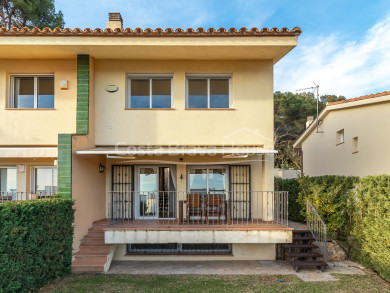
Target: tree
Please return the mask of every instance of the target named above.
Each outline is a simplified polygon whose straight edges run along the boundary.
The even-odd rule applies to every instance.
[[[1,26],[11,29],[13,27],[35,27],[42,28],[46,27],[53,28],[58,27],[63,28],[65,23],[64,22],[62,11],[57,12],[55,11],[54,0],[0,0],[0,18]]]
[[[308,115],[316,117],[317,109],[317,103],[316,99],[312,93],[306,93],[294,94],[290,92],[285,93],[275,92],[274,97],[274,141],[275,149],[279,151],[275,158],[275,167],[284,168],[300,168],[301,164],[300,155],[293,150],[293,144],[298,137],[302,134],[305,129]],[[319,111],[321,111],[325,106],[327,102],[345,100],[345,96],[325,95],[319,98]]]

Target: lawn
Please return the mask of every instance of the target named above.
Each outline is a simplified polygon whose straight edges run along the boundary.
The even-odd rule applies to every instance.
[[[113,292],[311,292],[381,292],[390,292],[390,284],[384,281],[375,274],[367,272],[367,275],[335,275],[340,281],[316,282],[303,282],[294,275],[282,276],[261,276],[255,275],[249,276],[227,275],[209,275],[205,276],[201,275],[115,275],[94,274],[70,275],[57,281],[53,282],[41,290],[41,292]]]

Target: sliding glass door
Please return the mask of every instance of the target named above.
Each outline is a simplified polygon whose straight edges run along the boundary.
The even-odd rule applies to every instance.
[[[227,189],[227,169],[224,167],[189,167],[188,172],[188,186],[189,192],[193,193],[210,194],[218,194],[225,193]]]
[[[166,166],[139,166],[136,168],[137,180],[137,187],[135,201],[136,216],[140,219],[156,219],[173,218],[175,217],[176,185],[176,171],[174,167]]]
[[[54,196],[57,192],[57,168],[55,167],[34,167],[33,170],[33,190],[36,195],[44,197],[49,196]]]
[[[16,192],[16,175],[17,175],[16,171],[16,167],[6,167],[0,166],[0,195],[7,195],[11,194],[11,196],[13,192]]]

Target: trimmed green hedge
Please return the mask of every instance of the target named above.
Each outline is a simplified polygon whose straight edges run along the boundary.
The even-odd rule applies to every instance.
[[[380,176],[370,176],[360,179],[359,185],[356,185],[356,190],[353,205],[354,209],[353,216],[353,223],[350,235],[351,235],[350,246],[351,244],[351,257],[356,260],[378,272],[384,278],[390,281],[390,175],[382,175]]]
[[[73,201],[69,199],[54,198],[28,201],[8,202],[0,205],[0,292],[25,292],[37,290],[43,286],[49,281],[70,272],[71,268],[72,254],[73,228],[74,216]]]
[[[294,179],[277,179],[276,189],[290,191],[289,197],[289,219],[298,220],[306,214],[306,199],[309,199],[327,226],[328,234],[332,235],[345,242],[348,247],[348,253],[351,258],[360,262],[377,272],[383,277],[390,281],[390,175],[382,175],[378,176],[368,176],[364,178],[337,176],[305,177]]]
[[[289,220],[299,222],[303,222],[305,221],[305,217],[301,212],[302,208],[300,203],[298,202],[299,194],[299,193],[301,189],[300,182],[296,179],[287,179],[275,178],[275,190],[283,191],[287,191],[289,192],[288,197],[288,204]]]

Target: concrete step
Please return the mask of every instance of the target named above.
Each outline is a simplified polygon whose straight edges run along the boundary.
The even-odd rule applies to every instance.
[[[104,232],[102,229],[101,231],[95,230],[92,230],[87,232],[89,233],[83,238],[99,238],[104,237]]]
[[[104,255],[102,254],[108,255],[110,252],[110,245],[87,245],[81,244],[80,247],[79,254],[82,255],[95,255],[99,254]]]
[[[97,245],[100,246],[105,245],[104,238],[105,237],[94,238],[90,237],[86,237],[81,240],[82,245],[93,246]]]
[[[107,261],[107,255],[105,254],[95,254],[97,255],[91,254],[78,254],[78,252],[75,256],[75,262],[78,263],[94,263],[105,264]]]
[[[95,272],[104,272],[104,264],[87,264],[75,262],[72,265],[72,272],[74,273],[78,273]]]

